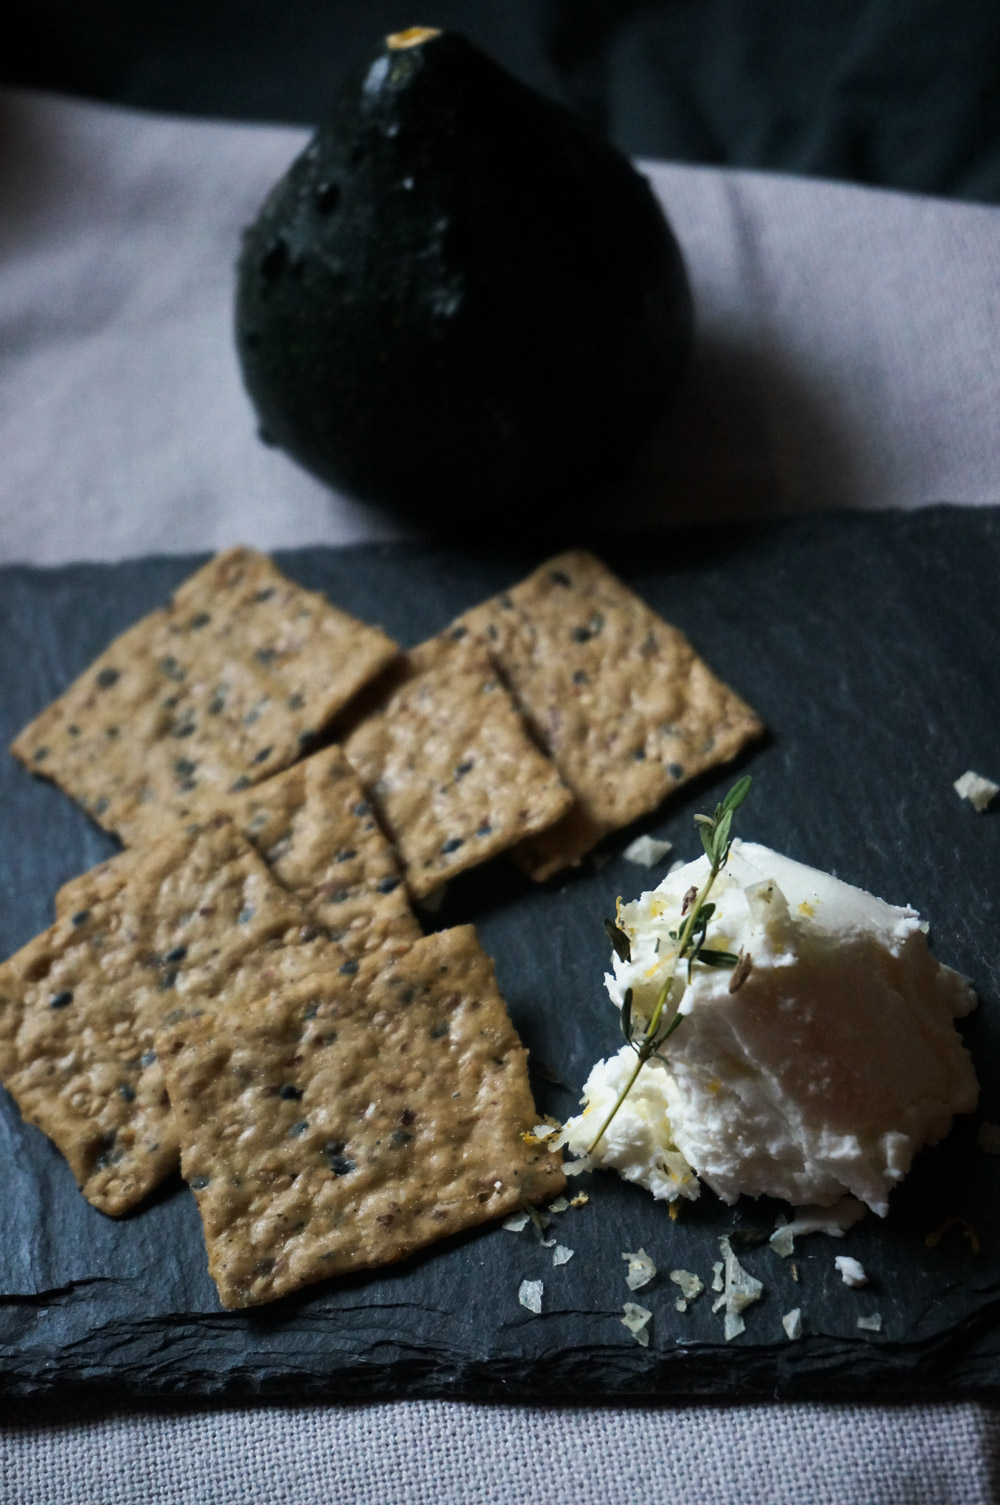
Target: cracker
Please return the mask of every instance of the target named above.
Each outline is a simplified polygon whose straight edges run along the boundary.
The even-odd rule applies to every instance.
[[[178,1164],[178,1141],[153,1043],[156,1030],[170,1017],[234,1001],[242,1003],[287,980],[348,961],[341,947],[317,938],[299,903],[273,880],[262,862],[226,819],[198,834],[161,842],[130,872],[128,882],[109,898],[61,919],[0,967],[0,1078],[14,1097],[25,1119],[38,1125],[64,1153],[86,1198],[111,1215],[127,1211]]]
[[[730,760],[764,728],[753,710],[711,672],[682,633],[663,620],[590,553],[578,549],[549,560],[520,584],[461,617],[458,622],[488,648],[539,744],[548,752],[578,801],[562,822],[518,848],[518,862],[539,882],[580,859],[602,837],[652,810],[672,791],[709,768]]]
[[[409,889],[415,898],[423,898],[445,881],[556,822],[570,807],[573,799],[555,767],[535,746],[493,665],[481,648],[467,645],[460,635],[435,638],[408,653],[363,700],[363,713],[343,744],[402,859]]]
[[[410,907],[396,854],[379,827],[355,773],[339,747],[333,746],[299,762],[275,777],[226,801],[224,807],[244,836],[259,851],[275,879],[300,900],[314,922],[353,956],[394,943],[415,941],[423,933]],[[56,896],[56,916],[72,915],[111,897],[128,881],[128,875],[141,860],[136,849],[128,849],[63,885]]]
[[[557,1156],[521,1138],[538,1121],[527,1077],[526,1056],[507,1014],[492,969],[471,925],[426,937],[386,970],[368,958],[353,978],[326,972],[269,996],[238,1015],[231,1009],[177,1024],[158,1036],[158,1049],[181,1133],[183,1173],[195,1192],[204,1225],[210,1270],[225,1307],[257,1305],[319,1280],[403,1258],[422,1246],[558,1193],[566,1182]]]
[[[168,606],[149,615],[122,635],[16,739],[11,750],[34,772],[50,778],[84,806],[97,822],[131,845],[217,805],[220,798],[262,781],[297,759],[312,736],[397,654],[396,645],[379,630],[365,625],[287,579],[266,556],[239,547],[216,557],[180,586]]]

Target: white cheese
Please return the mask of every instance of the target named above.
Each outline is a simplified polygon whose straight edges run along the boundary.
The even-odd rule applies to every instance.
[[[834,1264],[842,1279],[844,1284],[853,1288],[859,1288],[868,1284],[868,1277],[864,1268],[857,1259],[846,1255],[835,1256]]]
[[[638,1183],[649,1189],[655,1199],[672,1201],[678,1197],[696,1198],[701,1190],[693,1172],[673,1141],[665,1107],[663,1071],[656,1063],[644,1065],[627,1098],[601,1140],[594,1163],[617,1170],[624,1179]],[[586,1152],[634,1069],[636,1056],[626,1044],[617,1055],[596,1064],[584,1086],[585,1112],[569,1120],[551,1146],[566,1145],[574,1155],[585,1157],[577,1168],[591,1166]]]
[[[750,956],[753,965],[737,990],[730,993],[733,972],[696,965],[678,1006],[685,1017],[666,1047],[670,1065],[649,1061],[592,1158],[649,1188],[658,1199],[698,1195],[691,1169],[728,1204],[742,1194],[775,1196],[796,1204],[827,1206],[850,1194],[884,1216],[890,1191],[906,1173],[917,1150],[944,1137],[955,1113],[972,1111],[979,1095],[975,1072],[952,1022],[976,1005],[968,981],[933,958],[918,915],[759,846],[737,840],[710,896],[716,906],[707,937],[709,947]],[[607,989],[618,1007],[631,989],[633,1022],[649,1019],[667,974],[686,892],[705,883],[709,865],[704,857],[667,876],[657,889],[619,907],[618,924],[630,940],[630,961],[613,954]],[[566,1124],[557,1142],[583,1155],[635,1066],[635,1054],[628,1046],[593,1070],[584,1088],[586,1111]]]
[[[810,1234],[822,1233],[841,1238],[846,1231],[866,1215],[867,1208],[853,1197],[846,1197],[829,1207],[800,1207],[795,1210],[795,1216],[791,1223],[779,1217],[777,1225],[769,1240],[770,1245],[781,1257],[788,1257],[793,1253],[796,1239]]]

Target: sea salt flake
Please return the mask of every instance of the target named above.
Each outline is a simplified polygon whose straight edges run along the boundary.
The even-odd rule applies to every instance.
[[[637,1290],[649,1284],[655,1277],[657,1273],[657,1267],[651,1258],[641,1248],[637,1253],[623,1252],[622,1257],[628,1264],[626,1275],[626,1282],[630,1290]]]
[[[522,1231],[527,1225],[530,1220],[530,1215],[526,1212],[521,1213],[512,1214],[503,1221],[502,1226],[505,1230],[517,1233]]]
[[[569,1209],[570,1203],[564,1196],[560,1196],[548,1205],[548,1212],[555,1214],[564,1212]]]
[[[881,1331],[882,1323],[882,1318],[880,1313],[874,1313],[869,1316],[863,1316],[858,1318],[856,1324],[857,1328],[868,1331],[877,1332]]]
[[[724,1256],[724,1294],[713,1306],[713,1312],[721,1306],[725,1309],[724,1335],[727,1342],[745,1330],[745,1324],[741,1315],[744,1310],[759,1300],[764,1290],[763,1283],[743,1268],[733,1252],[728,1237],[719,1239],[720,1248]]]
[[[649,1341],[649,1325],[652,1319],[652,1312],[632,1302],[625,1302],[623,1308],[624,1315],[620,1320],[641,1346],[648,1347]]]
[[[802,1320],[800,1308],[794,1308],[782,1316],[782,1325],[787,1336],[791,1341],[802,1337]]]
[[[1000,785],[968,769],[952,786],[958,795],[972,804],[977,811],[985,811],[1000,791]]]
[[[574,1255],[575,1251],[567,1246],[560,1244],[556,1244],[553,1254],[553,1266],[560,1266],[566,1264]]]
[[[674,846],[670,841],[658,839],[648,834],[644,834],[632,841],[623,853],[625,860],[644,867],[650,868],[663,861]]]
[[[704,1284],[696,1274],[682,1269],[675,1269],[669,1273],[669,1279],[681,1288],[682,1294],[686,1301],[695,1300],[705,1289]]]
[[[526,1279],[521,1282],[518,1292],[519,1303],[534,1314],[540,1314],[542,1309],[543,1282],[539,1280],[532,1280]]]

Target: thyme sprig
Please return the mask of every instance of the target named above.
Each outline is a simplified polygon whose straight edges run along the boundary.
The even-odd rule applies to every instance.
[[[709,863],[709,871],[700,889],[691,888],[683,899],[681,925],[667,934],[677,943],[651,1017],[641,1035],[637,1033],[632,1018],[632,989],[626,990],[620,1016],[622,1032],[637,1057],[635,1067],[586,1153],[593,1154],[636,1081],[643,1066],[660,1050],[682,1021],[680,1004],[696,963],[715,968],[736,968],[740,958],[734,953],[705,946],[707,930],[717,906],[708,900],[710,893],[729,856],[733,815],[746,798],[752,781],[749,774],[737,782],[710,815],[700,814],[694,816]],[[625,962],[631,959],[628,935],[615,923],[607,919],[604,923],[617,955]],[[675,993],[678,967],[687,962],[687,976]]]

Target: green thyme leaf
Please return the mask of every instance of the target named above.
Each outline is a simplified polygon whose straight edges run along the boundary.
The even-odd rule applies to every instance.
[[[723,852],[727,849],[732,822],[732,810],[723,813],[714,833],[714,840],[717,857],[721,859]]]
[[[745,801],[752,783],[751,775],[746,775],[736,783],[724,798],[720,807],[722,813],[732,813]]]
[[[620,1021],[623,1034],[626,1041],[631,1043],[633,1034],[631,1015],[633,996],[633,992],[630,987],[625,993],[620,1016]]]
[[[695,954],[695,959],[711,967],[722,968],[733,968],[738,964],[739,958],[736,954],[727,951],[701,947]]]

